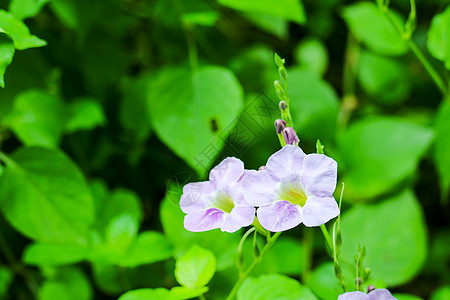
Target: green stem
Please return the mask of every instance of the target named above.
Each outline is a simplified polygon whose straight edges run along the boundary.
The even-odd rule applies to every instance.
[[[302,243],[304,250],[305,254],[305,267],[302,276],[303,283],[307,282],[307,281],[312,264],[313,259],[312,258],[313,254],[314,232],[314,231],[309,228],[305,227],[304,228],[304,235]]]
[[[321,230],[325,239],[327,244],[330,251],[330,255],[332,256],[333,250],[333,243],[331,238],[325,225],[323,224],[321,225],[320,226]]]
[[[198,68],[198,59],[197,48],[195,40],[193,34],[193,30],[192,25],[186,23],[185,27],[186,35],[188,50],[189,60],[191,68],[191,71],[193,74],[197,72]]]
[[[260,263],[264,256],[270,249],[276,241],[277,239],[281,234],[281,232],[276,232],[272,237],[268,238],[268,240],[265,246],[261,252],[260,256],[256,257],[252,264],[247,268],[247,270],[240,275],[238,280],[233,287],[230,293],[226,299],[230,300],[234,299],[240,287],[245,280],[250,274],[256,266]]]

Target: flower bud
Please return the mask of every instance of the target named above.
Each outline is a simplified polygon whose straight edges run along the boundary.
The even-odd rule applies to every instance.
[[[294,129],[290,127],[286,127],[283,131],[283,135],[287,145],[295,145],[297,146],[299,142],[299,139]]]
[[[279,107],[281,111],[282,111],[286,110],[287,106],[287,105],[286,101],[280,101],[279,103]]]
[[[265,170],[266,170],[266,166],[263,166],[259,167],[258,171]]]
[[[367,289],[367,293],[369,293],[374,290],[375,290],[375,286],[373,285],[369,285]]]
[[[284,129],[286,128],[286,121],[285,121],[281,119],[277,119],[275,122],[275,126],[277,134],[282,134]]]
[[[283,85],[280,81],[276,80],[274,83],[274,86],[277,94],[280,100],[284,100],[286,99],[286,95],[284,90]]]
[[[286,59],[281,59],[281,57],[276,53],[275,52],[274,57],[275,63],[277,66],[278,67],[284,66],[285,60]]]
[[[283,67],[279,67],[278,70],[280,77],[285,81],[287,81],[287,72],[284,66]]]

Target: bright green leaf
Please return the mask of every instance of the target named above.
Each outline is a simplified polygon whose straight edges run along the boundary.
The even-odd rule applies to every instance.
[[[366,256],[364,262],[365,267],[369,267],[371,271],[370,280],[380,280],[388,286],[395,286],[407,282],[417,274],[425,260],[427,251],[427,231],[421,206],[412,192],[407,190],[377,204],[365,204],[354,207],[343,214],[341,221],[342,242],[341,251],[342,261],[347,265],[354,265],[354,257],[357,253],[358,245],[366,246]],[[351,276],[354,272],[354,267],[352,272],[346,275]],[[352,281],[351,277],[345,279]]]
[[[204,232],[193,232],[187,231],[184,227],[183,220],[185,215],[181,210],[179,204],[181,193],[181,187],[176,185],[170,184],[165,197],[161,204],[160,211],[161,221],[166,238],[175,246],[175,256],[178,258],[188,249],[189,245],[196,244],[213,252],[217,259],[217,269],[222,270],[234,265],[237,251],[237,247],[240,239],[239,235],[235,234],[230,234],[222,232],[218,229]]]
[[[70,159],[58,151],[35,147],[20,149],[11,158],[6,161],[7,169],[0,181],[0,206],[7,220],[19,231],[26,236],[39,241],[51,243],[86,244],[90,225],[94,222],[94,210],[90,192],[82,174]]]
[[[28,146],[36,145],[47,146],[57,146],[63,133],[65,122],[65,109],[64,105],[60,99],[43,91],[35,90],[29,90],[18,95],[14,101],[14,105],[9,115],[7,115],[3,121],[3,125],[11,127],[14,132],[23,143]]]
[[[2,297],[7,291],[9,287],[13,280],[13,273],[7,268],[1,265],[0,266],[0,297]]]
[[[120,296],[118,300],[170,300],[170,294],[168,290],[164,288],[157,288],[155,289],[139,289],[130,291]]]
[[[57,266],[71,264],[79,262],[84,260],[88,257],[90,249],[88,247],[80,245],[65,245],[61,244],[39,243],[33,243],[26,248],[23,255],[23,261],[27,264],[31,265],[46,266]]]
[[[104,114],[103,109],[99,102],[97,100],[90,98],[81,98],[69,103],[68,107],[69,113],[69,117],[65,127],[65,133],[72,133],[81,130],[91,130],[98,126],[102,126],[106,124],[106,118]]]
[[[345,7],[342,13],[344,19],[353,35],[360,41],[364,43],[367,47],[373,51],[383,55],[400,55],[406,53],[408,49],[407,43],[400,35],[386,17],[374,3],[366,1],[362,1]],[[396,23],[402,26],[403,22],[399,14],[390,9],[389,12]]]
[[[264,31],[271,33],[275,35],[281,39],[285,39],[288,35],[289,23],[283,18],[265,14],[249,12],[248,13],[244,13],[244,17]],[[270,59],[271,66],[273,66]],[[271,52],[271,58],[273,55]]]
[[[447,202],[450,188],[450,105],[448,101],[443,101],[438,111],[435,122],[435,130],[436,134],[434,152],[434,159],[437,170],[440,177],[440,183],[442,192],[442,196],[445,202]]]
[[[315,76],[311,76],[311,73],[308,71],[297,69],[288,70],[288,76],[289,94],[291,106],[291,112],[294,123],[294,127],[297,131],[301,140],[304,139],[315,142],[318,138],[322,141],[328,141],[333,139],[335,131],[338,111],[338,96],[330,84]]]
[[[189,288],[199,288],[207,285],[210,280],[213,276],[216,270],[216,258],[212,252],[197,245],[192,245],[181,258],[177,259],[175,267],[175,276],[178,282],[182,285]]]
[[[332,262],[326,262],[314,269],[312,273],[307,278],[306,284],[320,299],[327,300],[336,300],[339,294],[343,293],[343,289],[339,286],[339,282],[335,275],[334,266]]]
[[[0,30],[0,87],[4,88],[5,87],[4,76],[7,67],[11,64],[14,54],[15,50],[13,41],[11,37],[7,34],[1,31],[1,28]]]
[[[263,0],[249,0],[245,1],[233,0],[219,0],[218,2],[223,5],[227,6],[240,11],[258,13],[264,14],[276,17],[279,17],[302,24],[306,23],[306,17],[304,9],[301,1],[293,0],[281,0],[277,1]]]
[[[171,245],[167,242],[166,238],[161,233],[152,231],[148,231],[141,233],[131,245],[125,256],[119,263],[120,266],[127,267],[135,267],[139,265],[152,263],[170,258],[172,255],[172,249]]]
[[[14,42],[16,49],[21,50],[36,47],[41,47],[47,44],[44,40],[42,40],[35,36],[30,34],[28,27],[21,21],[15,18],[13,14],[3,10],[0,10],[0,28],[11,36]]]
[[[88,300],[92,299],[93,293],[88,279],[84,273],[78,269],[74,268],[64,268],[56,270],[58,272],[42,284],[39,291],[39,300]]]
[[[10,3],[9,7],[9,11],[18,19],[22,20],[27,18],[36,16],[44,5],[50,1],[51,0],[12,0]]]
[[[207,286],[195,289],[191,289],[186,287],[179,286],[181,287],[175,287],[170,290],[170,299],[177,300],[192,299],[200,296],[207,292],[209,289]]]
[[[209,11],[194,12],[183,14],[181,17],[183,23],[188,24],[194,24],[202,26],[214,26],[220,16],[218,12],[214,11]]]
[[[411,86],[410,78],[408,75],[408,68],[398,60],[376,55],[366,51],[362,51],[358,67],[358,78],[362,86],[367,93],[372,96],[377,103],[386,104],[397,104],[408,97]]]
[[[433,132],[430,128],[397,118],[391,117],[369,117],[353,124],[340,136],[338,142],[345,174],[341,179],[345,184],[345,191],[344,198],[352,200],[367,200],[384,194],[392,190],[414,173],[420,160],[432,142]]]
[[[428,32],[428,37],[427,44],[429,52],[436,58],[444,62],[447,69],[450,69],[450,8],[449,4],[444,12],[441,13],[434,16],[431,22],[431,26]]]
[[[450,285],[444,285],[439,288],[432,293],[430,300],[446,300],[450,299]]]
[[[105,230],[105,238],[108,248],[115,249],[120,252],[126,251],[134,240],[137,234],[139,226],[136,219],[131,216],[127,214],[122,214],[112,219],[108,225]]]
[[[313,74],[320,76],[324,75],[327,69],[328,65],[328,53],[326,47],[323,42],[318,39],[313,38],[309,38],[302,41],[296,50],[295,55],[296,60],[300,67],[307,70]]]
[[[281,300],[291,300],[295,299],[310,300],[317,300],[316,296],[306,287],[301,285],[298,281],[283,275],[275,274],[263,275],[257,278],[247,278],[242,285],[238,292],[237,297],[238,300],[270,300],[274,299]]]
[[[205,174],[224,144],[224,140],[231,126],[239,114],[243,104],[242,88],[233,74],[228,69],[210,66],[201,68],[198,72],[193,75],[184,69],[165,69],[151,82],[148,92],[148,99],[149,111],[153,126],[159,138],[175,153],[182,158],[201,175]]]

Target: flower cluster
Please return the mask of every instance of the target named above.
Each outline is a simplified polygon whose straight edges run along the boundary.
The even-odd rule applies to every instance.
[[[360,291],[348,292],[343,294],[338,297],[338,300],[396,300],[396,298],[386,289],[375,289],[371,291],[370,291],[366,294]]]
[[[187,230],[197,232],[219,228],[223,231],[234,232],[242,227],[250,225],[254,221],[255,213],[260,224],[266,229],[273,232],[285,231],[302,223],[306,226],[320,226],[339,214],[339,209],[333,194],[336,187],[337,175],[337,162],[323,154],[305,154],[296,142],[285,146],[280,150],[269,157],[266,166],[257,170],[245,170],[243,162],[236,158],[226,158],[210,172],[209,181],[190,183],[184,186],[180,202],[181,210],[187,214],[184,221],[184,225]]]

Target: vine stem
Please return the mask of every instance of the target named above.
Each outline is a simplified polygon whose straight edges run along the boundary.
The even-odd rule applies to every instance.
[[[331,254],[332,256],[333,250],[333,243],[331,238],[325,225],[323,224],[321,225],[320,226],[321,230],[326,241]]]
[[[270,249],[276,241],[281,234],[281,232],[276,232],[272,237],[268,238],[268,240],[265,246],[258,257],[256,257],[252,264],[248,267],[246,271],[241,274],[240,275],[238,281],[236,282],[226,300],[230,300],[234,299],[237,293],[237,292],[244,281],[250,274],[256,266],[260,263],[264,256]]]

